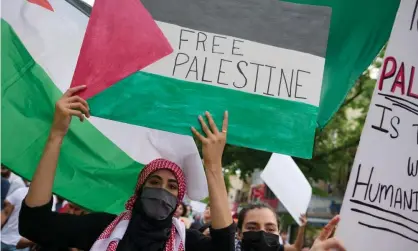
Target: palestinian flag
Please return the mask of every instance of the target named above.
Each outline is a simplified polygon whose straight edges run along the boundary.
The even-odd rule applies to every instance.
[[[113,1],[96,0],[84,40],[72,85],[88,84],[88,89],[81,95],[88,100],[93,115],[103,118],[188,135],[191,125],[199,127],[196,117],[208,110],[213,114],[217,122],[221,122],[224,109],[230,111],[230,125],[227,143],[305,158],[311,158],[316,127],[324,124],[337,109],[357,77],[369,64],[386,40],[396,11],[397,3],[386,4],[383,8],[385,15],[375,14],[374,6],[362,3],[361,8],[367,8],[375,20],[357,20],[355,13],[362,12],[354,7],[358,2],[338,3],[334,1],[322,1],[230,0],[177,0],[173,1],[153,0],[141,0],[143,4],[155,20],[175,51],[138,71],[121,68],[128,62],[122,57],[114,57],[115,51],[130,52],[130,33],[118,32],[119,41],[125,41],[109,45],[113,35],[102,31],[110,29],[104,25],[124,27],[126,13],[114,11],[117,6]],[[97,77],[98,72],[106,72],[110,67],[103,67],[103,51],[112,52],[104,56],[118,74],[123,76],[119,82],[106,83]],[[325,60],[332,63],[324,70]],[[129,0],[131,5],[138,0]]]
[[[2,162],[24,177],[30,178],[39,160],[48,132],[55,102],[71,83],[87,25],[91,7],[80,0],[2,0],[2,52],[1,77],[2,99]],[[197,158],[195,146],[180,136],[132,125],[142,123],[119,123],[111,120],[94,117],[82,124],[74,119],[63,146],[54,191],[72,201],[91,209],[118,212],[131,192],[139,169],[151,159],[160,156],[180,157],[187,166],[193,166]],[[286,50],[319,60],[325,56],[325,63],[319,107],[303,101],[297,101],[281,96],[281,102],[292,102],[290,107],[305,106],[311,107],[314,112],[306,111],[308,119],[300,118],[295,120],[297,113],[287,116],[283,125],[271,124],[269,131],[281,132],[287,139],[282,148],[296,152],[304,147],[291,143],[295,130],[290,130],[288,126],[308,127],[315,123],[322,127],[337,109],[356,79],[369,64],[387,40],[399,4],[399,0],[340,1],[328,0],[292,0],[280,3],[295,5],[280,6],[283,11],[288,7],[294,12],[289,18],[302,16],[306,18],[300,30],[306,25],[316,27],[311,21],[327,23],[332,14],[327,47],[321,41],[328,32],[324,29],[319,41],[315,41],[317,35],[303,36],[299,40],[311,40],[319,46],[302,49],[297,44],[301,42],[290,36],[292,49],[284,49],[289,43],[273,44],[274,50]],[[205,35],[219,34],[224,37],[236,38],[234,54],[244,54],[242,40],[253,42],[270,48],[269,41],[280,32],[282,40],[295,31],[286,31],[286,27],[263,26],[270,19],[276,23],[278,17],[268,13],[260,18],[252,18],[252,13],[278,3],[272,0],[263,2],[259,1],[247,2],[242,6],[226,1],[227,5],[218,1],[207,11],[213,13],[216,9],[219,15],[206,20],[205,25],[198,21],[204,16],[193,15],[195,19],[188,18],[187,23],[156,18],[151,1],[142,1],[146,8],[156,21],[174,52],[150,65],[141,64],[142,70],[136,83],[146,83],[142,77],[162,80],[151,85],[143,85],[146,94],[151,94],[145,89],[160,86],[158,98],[149,103],[153,96],[145,97],[138,109],[125,110],[124,101],[118,106],[125,114],[109,113],[118,116],[114,119],[122,122],[127,113],[131,115],[142,114],[147,107],[162,119],[153,121],[150,127],[165,129],[173,118],[169,110],[162,112],[160,108],[170,104],[165,101],[177,97],[182,103],[185,99],[197,103],[196,90],[184,88],[184,84],[197,84],[213,92],[214,87],[238,95],[251,95],[252,99],[263,98],[263,102],[257,102],[257,108],[248,108],[266,110],[265,96],[255,93],[241,92],[207,84],[195,80],[197,73],[192,71],[186,76],[192,63],[199,67],[199,77],[202,77],[202,56],[199,62],[193,63],[195,55],[189,54],[189,61],[176,70],[177,74],[183,73],[183,80],[178,76],[165,76],[153,70],[154,65],[178,54],[178,47],[173,46],[171,35],[165,32],[164,24],[199,32],[201,41]],[[224,104],[217,105],[218,100],[215,95],[212,99],[205,98],[195,110],[187,110],[180,133],[189,133],[189,124],[196,124],[196,115],[209,108],[220,119],[220,110],[229,109],[232,122],[236,124],[253,123],[253,128],[259,127],[266,128],[264,121],[276,123],[276,111],[289,106],[272,107],[268,116],[259,121],[247,119],[248,114],[236,113]],[[130,86],[134,75],[112,84],[89,100],[90,105],[100,104],[100,96],[117,86],[121,91],[111,90],[124,96],[111,95],[106,106],[94,108],[98,115],[107,113],[102,108],[113,109],[109,104],[136,94],[136,87],[128,93],[124,91],[126,81]],[[220,26],[237,25],[236,19],[260,32],[259,38],[238,35],[238,30],[230,33],[208,27],[216,24],[221,15],[224,19]],[[292,79],[292,73],[283,76],[282,95],[288,93],[291,80],[295,81],[295,71]],[[201,5],[203,1],[190,1],[188,6],[181,5],[190,12]],[[216,38],[214,52],[222,52],[224,38]],[[259,137],[260,130],[244,132],[248,140]],[[182,44],[187,45],[192,38],[193,32],[184,32]],[[265,70],[270,67],[259,66],[259,75],[266,80]],[[234,76],[241,77],[241,87],[245,80],[235,66]],[[204,80],[217,82],[217,75],[211,78],[207,74]],[[276,146],[282,141],[264,138]],[[210,69],[207,61],[206,74],[217,69]],[[230,124],[230,133],[238,130]],[[199,176],[187,183],[199,182]],[[204,49],[212,51],[212,47],[207,44]],[[225,74],[221,72],[220,81],[224,81]],[[243,71],[247,78],[255,76]],[[240,11],[224,13],[234,8]],[[317,118],[312,120],[311,115],[317,113]],[[210,108],[209,104],[216,106],[218,110]],[[293,81],[291,94],[295,92]],[[182,109],[180,104],[172,108]],[[243,13],[247,14],[246,20],[242,18]],[[194,49],[189,43],[187,49]],[[290,56],[286,61],[294,61]],[[239,67],[247,67],[244,62]],[[208,35],[207,43],[212,41]],[[312,16],[311,7],[316,15]],[[301,11],[305,7],[309,12]],[[198,50],[203,48],[200,42]],[[277,102],[277,97],[270,102]],[[175,149],[182,149],[176,154]],[[248,62],[248,66],[255,67]]]
[[[122,5],[116,1],[96,0],[90,18],[72,84],[76,85],[87,84],[87,89],[79,95],[87,99],[94,116],[186,135],[191,134],[190,126],[200,127],[196,118],[207,110],[211,112],[220,126],[225,109],[230,112],[228,143],[263,150],[288,154],[307,158],[311,156],[320,96],[331,12],[329,7],[302,5],[268,0],[263,4],[254,0],[177,0],[173,1],[153,0],[141,0],[158,25],[175,51],[138,71],[128,66],[138,64],[119,54],[133,54],[141,47],[134,45],[139,41],[131,33],[122,29],[115,34],[106,31],[125,26],[125,16],[131,14],[114,10]],[[132,5],[139,0],[125,0],[126,5]],[[116,74],[120,77],[118,82],[113,81]],[[155,37],[148,37],[146,41],[153,41]]]
[[[23,177],[31,179],[41,156],[49,131],[55,104],[65,90],[69,88],[89,18],[79,8],[78,1],[48,0],[4,0],[2,4],[1,37],[1,93],[2,97],[1,124],[1,162]],[[201,160],[194,141],[191,137],[170,133],[93,117],[82,123],[74,118],[63,144],[54,187],[54,192],[88,209],[119,213],[135,187],[137,176],[143,166],[155,158],[164,157],[176,162],[183,167],[187,178],[189,196],[195,199],[201,199],[207,196],[207,187]],[[162,35],[160,41],[153,45],[168,49],[165,53],[172,50]],[[162,57],[158,52],[147,58],[149,63]],[[153,19],[141,20],[148,23],[148,29],[154,23]],[[162,33],[156,25],[151,33]],[[148,63],[143,59],[143,66]]]

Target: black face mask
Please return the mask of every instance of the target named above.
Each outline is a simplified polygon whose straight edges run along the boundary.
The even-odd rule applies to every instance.
[[[279,236],[275,234],[264,232],[266,231],[249,231],[243,233],[243,238],[241,243],[241,247],[243,251],[277,251],[280,249]]]
[[[139,197],[139,206],[144,214],[148,217],[155,220],[162,220],[166,219],[173,213],[176,208],[177,204],[177,197],[173,195],[165,189],[159,188],[152,188],[144,187]]]
[[[165,244],[169,237],[172,224],[172,217],[175,211],[177,203],[177,197],[173,195],[164,189],[158,188],[150,188],[144,187],[138,191],[138,197],[134,204],[132,217],[130,221],[124,236],[118,246],[117,251],[147,250],[150,251],[159,251],[164,249]]]

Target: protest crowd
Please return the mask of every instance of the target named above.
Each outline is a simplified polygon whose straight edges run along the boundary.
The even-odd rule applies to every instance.
[[[173,162],[163,159],[157,159],[146,165],[140,173],[135,191],[125,206],[126,211],[118,216],[100,212],[90,212],[53,194],[52,190],[61,144],[67,132],[72,117],[77,116],[81,121],[90,116],[87,103],[75,94],[85,86],[70,88],[57,103],[54,118],[42,157],[31,182],[25,181],[10,171],[6,166],[2,165],[2,231],[1,249],[5,251],[20,250],[187,250],[228,251],[240,250],[245,251],[255,250],[260,251],[297,251],[303,248],[303,232],[307,223],[305,215],[301,215],[302,226],[299,230],[298,236],[294,244],[289,244],[279,236],[280,226],[276,212],[265,204],[250,204],[233,217],[229,208],[226,188],[222,174],[222,165],[221,160],[226,141],[228,125],[228,113],[225,112],[221,130],[217,128],[210,113],[206,113],[208,124],[199,115],[199,120],[206,135],[201,134],[192,127],[193,132],[203,145],[203,157],[209,192],[209,202],[203,214],[193,214],[193,208],[183,202],[187,189],[186,179],[181,168]],[[345,250],[339,241],[330,237],[339,220],[338,215],[323,229],[310,250],[319,251],[335,248]]]
[[[1,22],[2,46],[1,70],[2,74],[1,251],[321,251],[416,250],[418,242],[418,202],[417,107],[418,93],[416,77],[418,29],[418,0],[360,1],[326,1],[182,0],[4,0]],[[332,194],[331,176],[336,176],[336,189],[346,194],[342,202],[336,202]],[[246,185],[252,179],[251,188],[229,194],[232,180]],[[262,154],[247,159],[247,151],[231,154],[229,148],[250,149]],[[328,193],[327,201],[316,198],[321,192]],[[348,130],[327,129],[326,124],[336,122],[332,126]],[[328,133],[323,141],[317,140],[322,130]],[[372,72],[381,66],[381,74],[372,77]],[[260,183],[250,176],[259,171]],[[333,115],[341,110],[341,116],[333,121]],[[270,156],[267,166],[263,166],[265,156]],[[407,169],[400,173],[399,166]]]

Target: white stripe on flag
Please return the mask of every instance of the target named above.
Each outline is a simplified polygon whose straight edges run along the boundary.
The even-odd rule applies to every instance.
[[[70,85],[89,18],[64,0],[49,0],[55,11],[53,12],[23,0],[3,0],[2,5],[2,16],[14,29],[34,59],[48,74],[53,81],[62,92],[66,91]],[[206,180],[201,159],[194,141],[192,137],[180,135],[133,125],[92,117],[89,121],[108,138],[135,160],[140,163],[145,164],[156,158],[166,158],[179,164],[185,172],[189,189],[188,196],[197,199],[205,198],[208,194]]]

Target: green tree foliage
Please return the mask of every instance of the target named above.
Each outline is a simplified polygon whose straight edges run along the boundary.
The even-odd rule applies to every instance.
[[[336,185],[337,192],[343,193],[345,189],[349,173],[351,169],[368,109],[376,81],[371,75],[380,67],[380,63],[383,56],[383,50],[380,54],[368,69],[361,75],[341,106],[339,110],[325,128],[316,130],[315,142],[313,158],[309,160],[294,158],[294,159],[305,175],[311,181],[316,181],[320,180],[329,181]],[[232,172],[239,172],[242,178],[248,177],[256,169],[263,169],[269,160],[271,153],[228,145],[225,150],[223,162],[224,166]],[[318,194],[321,191],[313,191]]]

